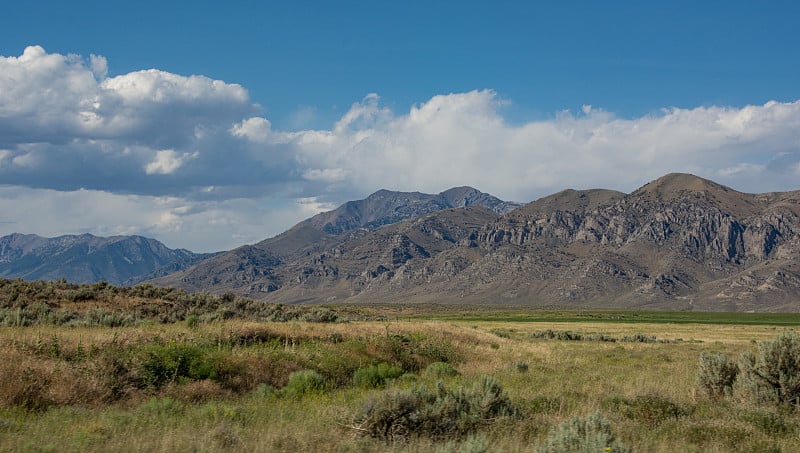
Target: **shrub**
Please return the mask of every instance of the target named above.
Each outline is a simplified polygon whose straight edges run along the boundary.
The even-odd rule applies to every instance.
[[[595,413],[585,418],[576,417],[564,422],[551,431],[544,444],[539,447],[538,451],[549,453],[561,453],[565,452],[578,453],[612,452],[617,453],[631,452],[630,449],[618,443],[609,423],[599,412]]]
[[[415,389],[407,391],[395,391],[383,394],[377,398],[371,398],[365,405],[361,415],[356,421],[355,429],[360,433],[376,438],[386,440],[408,440],[409,436],[418,430],[419,420],[418,416],[419,410],[426,400],[430,399],[428,393],[422,389]]]
[[[136,324],[136,320],[132,316],[101,308],[92,308],[85,313],[83,323],[88,326],[119,327],[132,326]]]
[[[443,362],[433,362],[426,367],[425,374],[428,377],[438,378],[447,377],[451,377],[456,376],[460,373],[451,365],[447,363]]]
[[[616,412],[620,413],[628,418],[645,424],[649,426],[653,427],[669,419],[676,419],[685,415],[689,415],[689,411],[668,399],[663,397],[652,395],[636,396],[632,400],[616,397],[611,399],[605,404]]]
[[[587,341],[608,342],[615,342],[618,340],[615,338],[605,334],[600,333],[598,334],[594,334],[586,336],[585,338]]]
[[[765,341],[758,344],[756,353],[750,352],[743,354],[741,368],[742,386],[756,401],[783,404],[800,404],[800,336],[792,331],[781,335],[770,341]]]
[[[723,353],[710,353],[702,352],[700,355],[698,372],[697,377],[698,387],[708,395],[713,398],[720,398],[732,394],[734,384],[739,373],[739,367],[730,357]]]
[[[423,359],[425,363],[440,362],[453,363],[461,360],[460,356],[448,339],[434,336],[435,337],[424,338],[419,342],[418,353]]]
[[[168,382],[178,382],[185,379],[198,380],[208,379],[215,380],[219,379],[220,362],[219,358],[197,346],[189,345],[179,345],[171,346],[151,345],[141,349],[136,353],[137,357],[139,374],[139,387],[158,387]]]
[[[743,419],[751,423],[758,429],[766,434],[773,435],[781,435],[789,432],[795,428],[785,420],[784,417],[779,414],[768,412],[764,413],[760,412],[751,412],[743,414]]]
[[[265,383],[260,383],[251,393],[253,397],[258,398],[266,399],[274,397],[276,395],[276,391],[274,387],[270,385]]]
[[[186,316],[185,321],[186,325],[190,328],[194,328],[197,327],[200,322],[200,318],[198,315],[194,314],[190,314]]]
[[[401,368],[385,363],[359,369],[354,372],[353,379],[354,385],[358,387],[372,388],[376,388],[384,386],[388,380],[395,379],[401,376],[404,372]]]
[[[555,339],[563,341],[580,341],[584,339],[583,335],[579,333],[566,331],[554,331],[548,328],[547,330],[531,334],[531,338],[538,339]]]
[[[523,361],[519,361],[515,362],[514,367],[517,371],[521,373],[525,373],[528,372],[529,368],[529,364],[527,362]]]
[[[289,377],[288,384],[281,390],[285,396],[298,397],[308,394],[322,392],[326,386],[326,381],[324,377],[314,370],[301,370],[292,373]]]
[[[654,336],[645,335],[640,333],[636,333],[636,334],[628,336],[624,336],[622,339],[623,342],[647,343],[654,343],[658,342],[657,338]]]
[[[4,406],[18,406],[30,410],[38,411],[46,409],[54,403],[50,395],[50,391],[52,378],[43,370],[29,367],[20,370],[9,367],[4,372],[3,380],[6,382],[0,389],[0,403]]]
[[[340,317],[338,313],[326,307],[315,307],[317,308],[310,309],[300,317],[301,320],[306,322],[323,323],[333,323],[346,321],[346,319]]]
[[[479,426],[490,422],[500,416],[512,414],[514,409],[498,381],[484,376],[470,391],[461,387],[455,390],[448,389],[440,381],[434,393],[424,387],[419,387],[406,391],[387,392],[378,397],[368,400],[361,415],[356,419],[356,428],[359,432],[374,438],[390,441],[406,441],[413,437],[425,436],[434,439],[454,439],[474,432]]]

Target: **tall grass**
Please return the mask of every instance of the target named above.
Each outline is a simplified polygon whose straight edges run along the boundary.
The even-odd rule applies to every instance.
[[[755,348],[750,342],[774,338],[782,327],[596,323],[561,325],[523,323],[407,321],[331,323],[285,322],[246,322],[232,320],[206,323],[152,323],[115,327],[28,326],[0,328],[0,451],[420,451],[536,451],[565,423],[599,414],[612,430],[614,443],[638,451],[800,451],[800,414],[790,405],[760,405],[743,398],[711,398],[697,388],[700,353],[720,352],[734,358]],[[453,430],[432,424],[413,435],[391,437],[355,435],[354,426],[366,419],[365,408],[396,395],[416,395],[417,422],[426,414],[443,414]],[[546,329],[619,338],[640,335],[683,342],[555,341],[531,336]],[[507,411],[492,412],[492,401],[503,401]],[[510,334],[505,339],[491,332],[499,329]]]

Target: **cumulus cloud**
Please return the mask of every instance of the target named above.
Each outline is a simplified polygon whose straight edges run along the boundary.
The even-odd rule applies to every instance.
[[[266,119],[258,117],[254,117],[243,120],[239,123],[233,125],[230,130],[231,134],[237,137],[245,138],[248,140],[258,143],[267,143],[271,132],[271,123]]]
[[[582,107],[580,115],[560,111],[553,119],[511,125],[501,116],[502,106],[494,92],[487,90],[437,96],[399,116],[380,107],[374,95],[356,104],[331,131],[300,132],[290,138],[297,159],[311,168],[302,174],[308,180],[341,183],[341,178],[324,178],[344,174],[353,187],[377,188],[385,186],[407,190],[438,191],[451,186],[469,184],[503,197],[526,201],[565,188],[609,187],[629,191],[652,179],[673,171],[691,172],[749,191],[783,190],[799,188],[793,171],[800,161],[800,101],[784,103],[770,102],[760,106],[732,107],[669,108],[653,115],[630,119],[619,118],[609,112],[587,106]]]
[[[453,186],[470,185],[509,200],[528,201],[565,188],[605,187],[628,191],[668,172],[688,171],[749,192],[797,189],[800,172],[800,100],[739,107],[709,106],[688,109],[668,108],[639,118],[620,118],[598,106],[582,105],[577,112],[556,112],[551,119],[512,123],[502,115],[507,102],[490,90],[437,95],[402,112],[385,107],[376,93],[356,102],[327,130],[275,130],[243,86],[197,75],[187,76],[151,69],[109,77],[109,62],[102,56],[60,55],[31,45],[20,56],[0,57],[0,185],[0,233],[16,231],[56,234],[89,231],[97,234],[135,232],[175,241],[167,245],[213,251],[263,239],[312,214],[382,188],[438,192]],[[40,216],[21,206],[45,206]],[[58,215],[59,223],[44,217]]]
[[[204,185],[209,172],[215,181],[241,181],[241,175],[234,165],[219,166],[219,160],[242,161],[245,167],[253,160],[237,156],[251,153],[245,144],[230,140],[228,129],[235,123],[251,117],[259,111],[243,87],[202,76],[183,76],[154,69],[139,71],[108,78],[108,63],[104,57],[93,55],[87,61],[76,55],[49,54],[40,46],[30,46],[18,57],[0,57],[0,148],[11,154],[5,157],[12,163],[0,168],[0,180],[29,187],[72,190],[84,187],[149,195],[165,195],[180,190],[188,192],[198,185]],[[170,183],[150,183],[153,176],[171,174],[176,178]],[[252,178],[276,172],[267,159],[262,159],[263,171]],[[196,166],[189,171],[174,172],[188,164],[191,159]]]

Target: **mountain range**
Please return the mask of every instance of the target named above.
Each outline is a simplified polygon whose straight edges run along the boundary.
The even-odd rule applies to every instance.
[[[569,307],[609,307],[723,311],[800,311],[800,191],[749,195],[693,175],[675,173],[659,178],[628,194],[611,190],[565,190],[521,206],[468,187],[453,188],[437,195],[383,190],[304,220],[280,235],[214,255],[196,255],[184,250],[171,251],[156,241],[139,237],[96,238],[88,235],[47,239],[29,235],[13,235],[0,238],[0,275],[47,279],[64,277],[76,281],[106,280],[112,283],[132,284],[141,281],[193,291],[235,294],[272,302],[295,303],[417,303],[422,302]],[[79,245],[79,237],[95,245]]]
[[[689,174],[668,174],[628,194],[610,190],[566,190],[514,209],[490,196],[468,188],[453,189],[438,196],[381,191],[368,198],[310,218],[278,236],[213,257],[181,271],[152,281],[157,284],[181,287],[190,291],[230,292],[254,298],[287,303],[310,302],[418,302],[508,304],[569,307],[618,307],[726,311],[800,311],[800,191],[750,195]],[[470,193],[445,203],[447,193]]]
[[[33,280],[57,280],[62,278],[74,283],[93,283],[101,280],[117,285],[131,285],[183,269],[214,254],[196,254],[184,249],[173,250],[156,240],[139,236],[96,237],[90,234],[61,236],[54,238],[47,238],[32,234],[14,234],[0,237],[0,277]]]

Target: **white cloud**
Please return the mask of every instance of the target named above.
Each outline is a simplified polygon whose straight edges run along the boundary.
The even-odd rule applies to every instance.
[[[108,65],[107,60],[105,57],[92,54],[90,56],[90,66],[93,74],[97,80],[103,80],[107,77],[108,71]]]
[[[244,120],[239,123],[233,125],[230,130],[231,134],[236,137],[242,137],[257,143],[266,143],[271,133],[271,123],[266,119],[258,117],[253,117]]]
[[[102,236],[137,234],[156,238],[172,248],[186,248],[193,251],[203,252],[229,250],[245,243],[253,243],[279,233],[298,220],[331,208],[330,204],[318,202],[313,199],[289,200],[267,197],[251,198],[235,198],[222,201],[194,201],[179,197],[160,197],[133,195],[123,195],[91,190],[61,191],[0,186],[0,236],[16,232],[32,233],[50,237],[66,234],[90,233]]]
[[[334,203],[326,202],[322,202],[316,197],[306,197],[295,200],[300,212],[303,214],[304,218],[310,217],[317,214],[335,209],[338,206]]]
[[[178,154],[173,150],[161,150],[156,153],[154,160],[148,163],[145,167],[145,173],[149,175],[156,174],[160,174],[164,175],[172,173],[183,165],[189,159],[197,158],[199,153],[199,152]]]
[[[323,175],[347,175],[350,186],[369,190],[385,187],[407,190],[438,191],[451,186],[468,184],[504,197],[526,201],[566,187],[609,187],[629,191],[652,179],[672,171],[689,171],[748,191],[783,190],[798,187],[795,178],[784,166],[769,166],[777,158],[794,163],[800,162],[800,102],[770,102],[762,106],[665,109],[660,114],[631,119],[622,119],[596,108],[583,108],[581,117],[562,111],[554,119],[511,125],[502,118],[496,96],[491,90],[438,96],[400,116],[381,108],[373,96],[355,105],[331,131],[301,132],[291,138],[299,162],[312,168],[303,173],[304,177],[319,182]],[[351,127],[360,118],[379,118],[362,127]]]
[[[357,102],[328,130],[276,131],[242,86],[200,76],[184,76],[153,69],[108,77],[109,63],[104,57],[51,54],[34,45],[17,57],[0,57],[0,183],[5,184],[0,195],[0,225],[13,225],[17,231],[60,234],[90,230],[96,234],[131,231],[152,235],[173,245],[209,251],[263,239],[318,211],[382,188],[436,192],[455,186],[470,185],[509,200],[526,201],[566,188],[606,187],[629,191],[667,172],[685,171],[708,177],[741,190],[757,192],[800,188],[800,101],[738,107],[712,106],[688,109],[670,108],[640,118],[619,118],[597,106],[583,105],[577,113],[559,112],[549,119],[510,124],[503,115],[504,102],[491,90],[438,95],[403,112],[384,107],[376,93]],[[59,222],[27,211],[38,202],[65,221]]]

